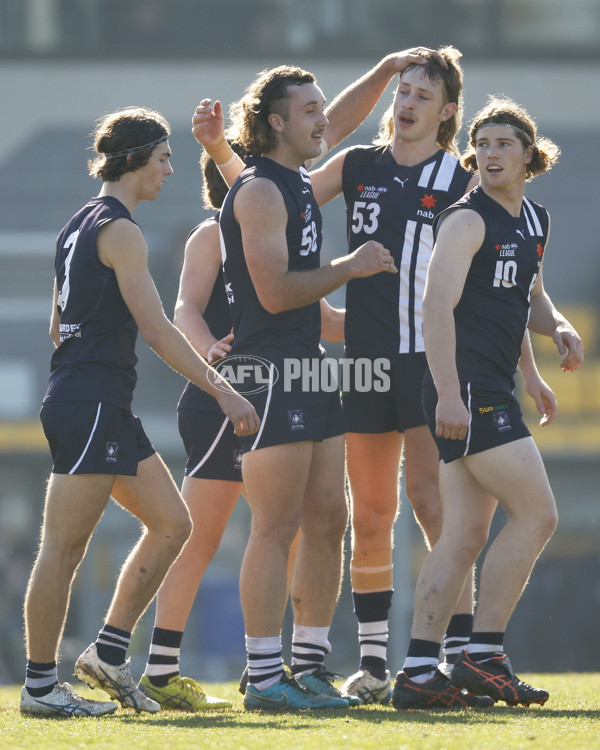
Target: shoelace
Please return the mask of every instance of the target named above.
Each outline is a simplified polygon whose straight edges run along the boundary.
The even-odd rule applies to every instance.
[[[326,681],[331,684],[334,680],[339,679],[344,679],[342,674],[332,672],[327,670],[322,667],[320,667],[312,673],[315,677],[323,681]]]
[[[311,695],[311,692],[305,687],[298,682],[293,676],[291,677],[284,672],[282,677],[281,682],[285,684],[288,684],[299,690],[304,694]]]
[[[204,692],[196,681],[191,678],[186,677],[182,677],[181,681],[184,687],[185,692],[190,691],[191,693],[205,697],[205,693]]]

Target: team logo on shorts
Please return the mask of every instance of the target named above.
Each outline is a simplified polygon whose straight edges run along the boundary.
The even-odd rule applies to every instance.
[[[233,466],[235,471],[241,471],[242,463],[242,455],[241,450],[237,449],[233,449]]]
[[[116,462],[118,457],[119,447],[118,442],[106,442],[105,451],[105,462]]]
[[[492,413],[492,419],[499,432],[500,432],[512,429],[512,426],[510,422],[510,414],[506,411],[500,411]]]
[[[292,430],[300,430],[304,429],[304,416],[302,410],[288,410],[288,416],[289,424]]]

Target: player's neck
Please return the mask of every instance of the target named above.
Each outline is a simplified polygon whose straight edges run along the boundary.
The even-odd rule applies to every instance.
[[[126,181],[122,177],[120,181],[116,182],[104,182],[100,191],[99,197],[111,196],[120,201],[129,211],[132,216],[139,202],[131,185]]]
[[[524,195],[524,184],[520,184],[497,188],[487,185],[482,182],[481,187],[488,196],[505,208],[510,215],[514,217],[520,217]]]
[[[429,138],[413,141],[405,140],[396,136],[391,147],[391,152],[394,159],[399,165],[410,167],[415,166],[420,163],[433,156],[439,149],[435,138]]]
[[[300,153],[286,146],[279,146],[262,155],[282,166],[294,171],[298,171],[311,157]]]

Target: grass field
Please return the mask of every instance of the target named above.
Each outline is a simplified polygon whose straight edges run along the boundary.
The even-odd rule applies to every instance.
[[[233,700],[234,708],[225,711],[194,714],[168,711],[152,716],[119,709],[114,715],[98,719],[38,719],[22,717],[18,709],[20,686],[0,686],[0,748],[98,748],[105,750],[135,750],[139,748],[178,750],[190,748],[232,748],[243,750],[270,748],[314,750],[341,748],[348,750],[419,749],[428,750],[538,748],[557,750],[593,750],[600,747],[600,673],[572,674],[519,675],[524,679],[547,689],[551,697],[545,707],[511,708],[499,703],[491,709],[452,712],[442,711],[423,711],[397,712],[393,708],[380,706],[355,708],[342,711],[288,713],[244,712],[236,683],[204,685],[207,692]],[[74,684],[84,697],[105,698],[104,693],[90,691],[75,680]]]

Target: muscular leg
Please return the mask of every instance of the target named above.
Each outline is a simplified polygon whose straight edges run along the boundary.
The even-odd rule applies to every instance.
[[[189,509],[193,524],[193,530],[181,553],[169,570],[159,590],[157,597],[155,627],[183,632],[200,584],[207,568],[217,550],[229,519],[242,491],[242,482],[201,479],[185,477],[182,486],[182,495]]]
[[[541,457],[532,437],[528,437],[464,459],[466,467],[488,491],[496,496],[508,514],[508,521],[489,547],[482,569],[479,599],[475,622],[475,630],[503,632],[528,580],[535,562],[554,531],[557,523],[557,514],[555,502]]]
[[[223,708],[231,706],[230,702],[207,696],[195,681],[181,678],[179,668],[180,649],[184,631],[201,582],[205,572],[219,546],[224,531],[242,490],[243,484],[237,481],[202,479],[186,476],[182,484],[182,495],[192,518],[193,530],[181,553],[170,568],[158,592],[155,621],[146,669],[141,683],[145,693],[159,702],[163,708],[180,708],[186,710],[203,710],[209,708]]]
[[[69,601],[71,585],[78,567],[85,553],[92,534],[106,506],[114,479],[113,475],[72,475],[52,474],[49,481],[46,496],[40,548],[30,578],[25,599],[25,620],[27,656],[32,662],[47,663],[56,661],[59,644],[63,632]]]
[[[393,584],[392,550],[393,544],[393,526],[399,509],[399,485],[400,463],[403,440],[401,433],[393,432],[374,434],[349,433],[346,437],[347,451],[347,469],[350,487],[352,515],[352,558],[350,567],[354,607],[358,622],[360,653],[359,672],[349,678],[342,691],[362,690],[364,681],[369,681],[368,691],[379,690],[379,697],[387,698],[387,663],[388,613],[392,598]],[[367,669],[370,676],[364,674]]]
[[[347,469],[351,493],[352,549],[354,553],[391,549],[393,527],[398,511],[398,490],[400,458],[402,449],[402,435],[395,431],[386,433],[372,434],[347,433],[346,440]]]
[[[429,554],[420,572],[415,593],[415,611],[411,638],[440,643],[473,564],[486,543],[490,525],[497,503],[471,474],[461,459],[448,464],[440,463],[439,471],[443,518],[442,532],[439,539]]]
[[[280,636],[286,597],[286,571],[290,547],[300,525],[302,516],[302,504],[309,476],[314,443],[309,441],[279,445],[244,453],[242,467],[247,499],[252,511],[251,531],[240,574],[240,592],[247,636],[255,638]]]
[[[342,556],[343,540],[348,518],[348,514],[344,491],[344,439],[342,435],[314,444],[309,474],[302,505],[301,533],[292,585],[292,600],[295,624],[322,627],[330,626],[339,593],[342,569]]]
[[[191,532],[191,523],[189,513],[169,472],[162,460],[156,453],[138,464],[138,471],[135,477],[118,476],[112,494],[115,499],[141,521],[145,527],[140,538],[122,567],[114,594],[106,616],[106,623],[130,633],[153,598],[169,568],[177,556]]]
[[[429,549],[433,547],[439,538],[442,527],[442,508],[439,484],[439,452],[427,425],[406,430],[404,434],[404,443],[405,456],[404,469],[407,495],[411,503],[416,518],[425,536]],[[472,614],[474,594],[474,575],[471,569],[453,614]]]

